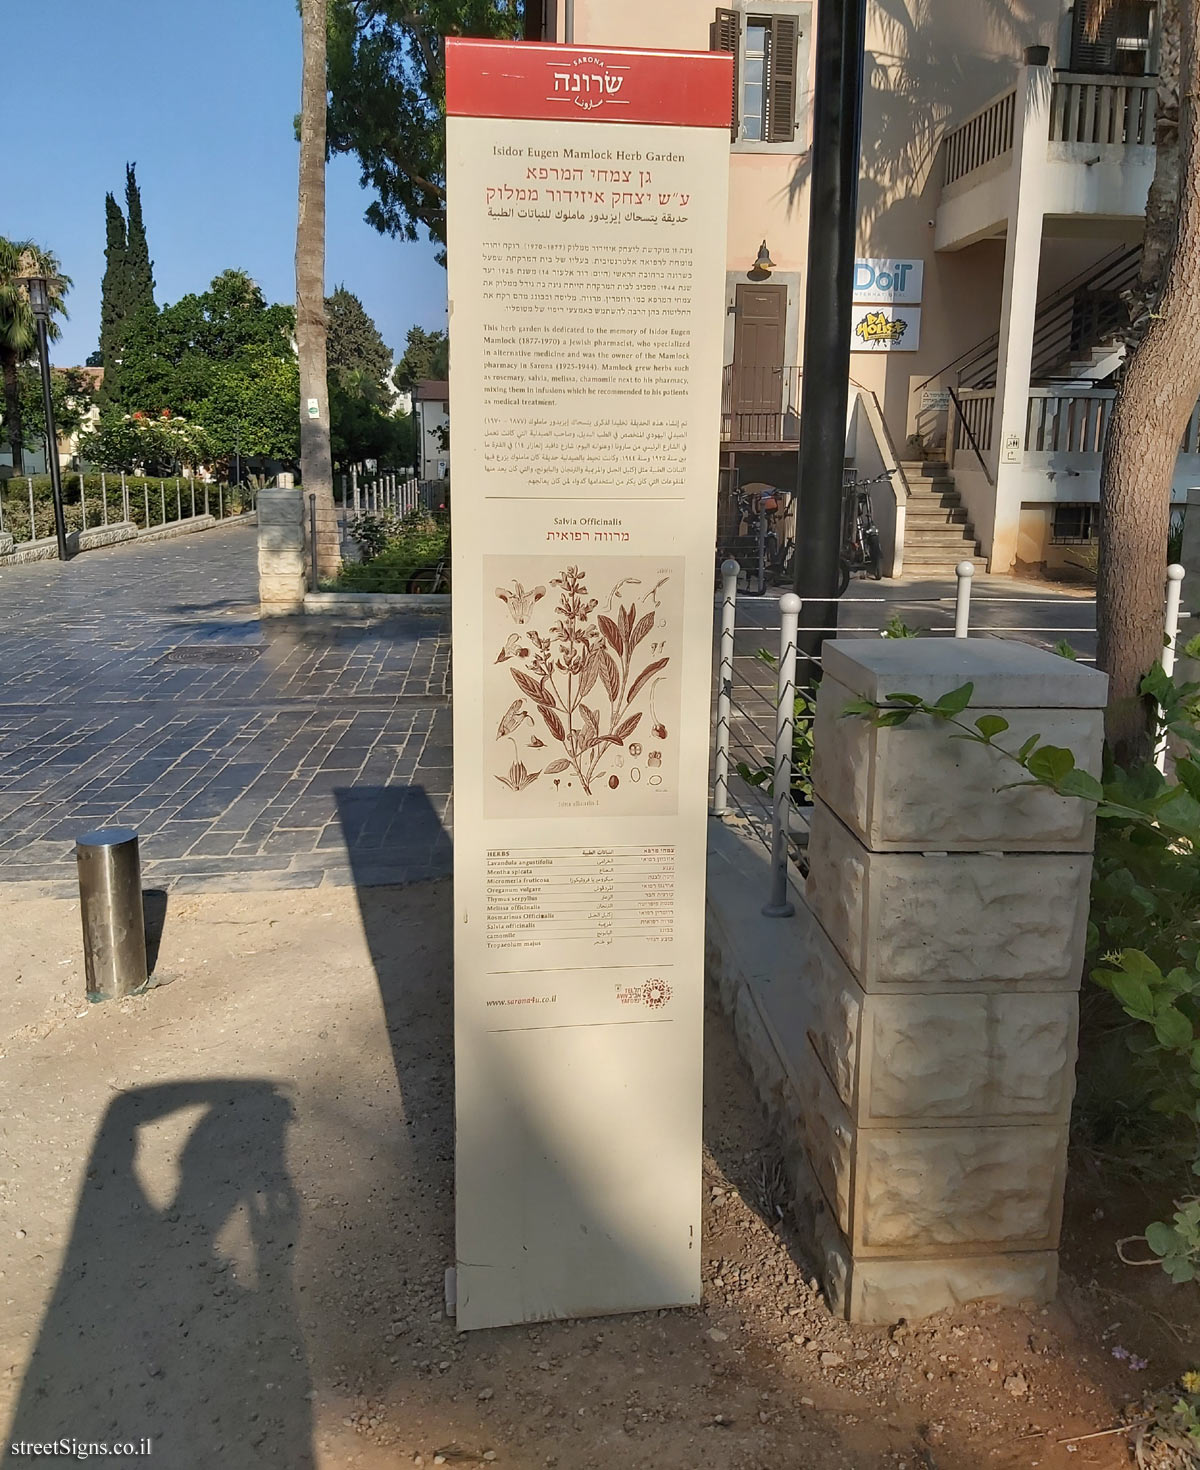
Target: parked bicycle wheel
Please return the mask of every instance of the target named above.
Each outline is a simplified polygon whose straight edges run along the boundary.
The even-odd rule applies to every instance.
[[[882,553],[878,533],[870,530],[865,537],[865,547],[868,567],[874,580],[878,581],[882,579]]]
[[[409,594],[420,595],[428,595],[449,592],[449,584],[444,565],[438,565],[422,567],[413,572],[408,581],[406,590]]]
[[[839,579],[837,591],[837,596],[842,596],[846,591],[850,582],[851,572],[850,562],[842,558],[839,562]]]

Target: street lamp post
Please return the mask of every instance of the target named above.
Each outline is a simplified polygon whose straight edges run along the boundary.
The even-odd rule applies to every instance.
[[[46,456],[51,482],[57,544],[59,559],[65,562],[68,558],[56,427],[54,418],[48,332],[51,309],[49,283],[45,277],[33,276],[26,279],[31,308],[35,318],[44,406]],[[83,483],[81,474],[81,502],[83,497]]]

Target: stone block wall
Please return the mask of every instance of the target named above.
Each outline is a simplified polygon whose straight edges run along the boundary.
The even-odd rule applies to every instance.
[[[827,1288],[836,1307],[854,1320],[881,1321],[932,1312],[968,1299],[1046,1300],[1055,1288],[1094,822],[1090,805],[1035,789],[1001,790],[1021,773],[996,753],[954,738],[951,726],[922,717],[885,729],[843,712],[850,699],[904,692],[935,698],[969,681],[975,686],[966,720],[994,711],[1010,722],[1010,749],[1034,732],[1072,749],[1080,766],[1099,773],[1106,679],[1095,671],[1020,643],[992,639],[863,641],[827,643],[817,707],[803,986],[807,988],[804,1036],[787,1047],[794,1169],[815,1192]]]
[[[289,487],[264,489],[258,493],[257,510],[260,611],[262,616],[285,615],[302,612],[308,572],[303,496],[299,489]]]

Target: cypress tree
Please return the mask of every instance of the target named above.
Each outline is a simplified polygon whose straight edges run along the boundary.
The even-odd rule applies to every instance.
[[[106,371],[100,397],[105,404],[115,398],[125,321],[128,314],[128,299],[126,266],[127,240],[125,219],[113,195],[110,191],[105,197],[106,225],[105,271],[102,283],[100,342],[101,363]]]
[[[135,174],[136,164],[126,166],[126,210],[127,222],[126,273],[128,300],[128,315],[131,320],[144,307],[155,308],[153,266],[149,256],[140,195]]]

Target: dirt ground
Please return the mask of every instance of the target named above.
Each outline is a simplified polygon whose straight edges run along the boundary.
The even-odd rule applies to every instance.
[[[920,1324],[855,1329],[830,1317],[795,1239],[778,1222],[770,1140],[724,1019],[710,1009],[707,1025],[704,1304],[697,1309],[460,1334],[443,1312],[443,1272],[451,1260],[453,1147],[449,890],[447,886],[182,897],[168,902],[156,968],[163,983],[134,999],[89,1007],[83,997],[77,909],[71,903],[4,896],[0,916],[0,1420],[12,1440],[154,1440],[153,1463],[169,1467],[363,1467],[486,1463],[567,1470],[838,1470],[1129,1465],[1124,1436],[1081,1437],[1119,1424],[1123,1406],[1193,1365],[1193,1341],[1163,1275],[1112,1267],[1110,1234],[1093,1178],[1073,1204],[1061,1302],[1047,1310],[966,1309]]]

